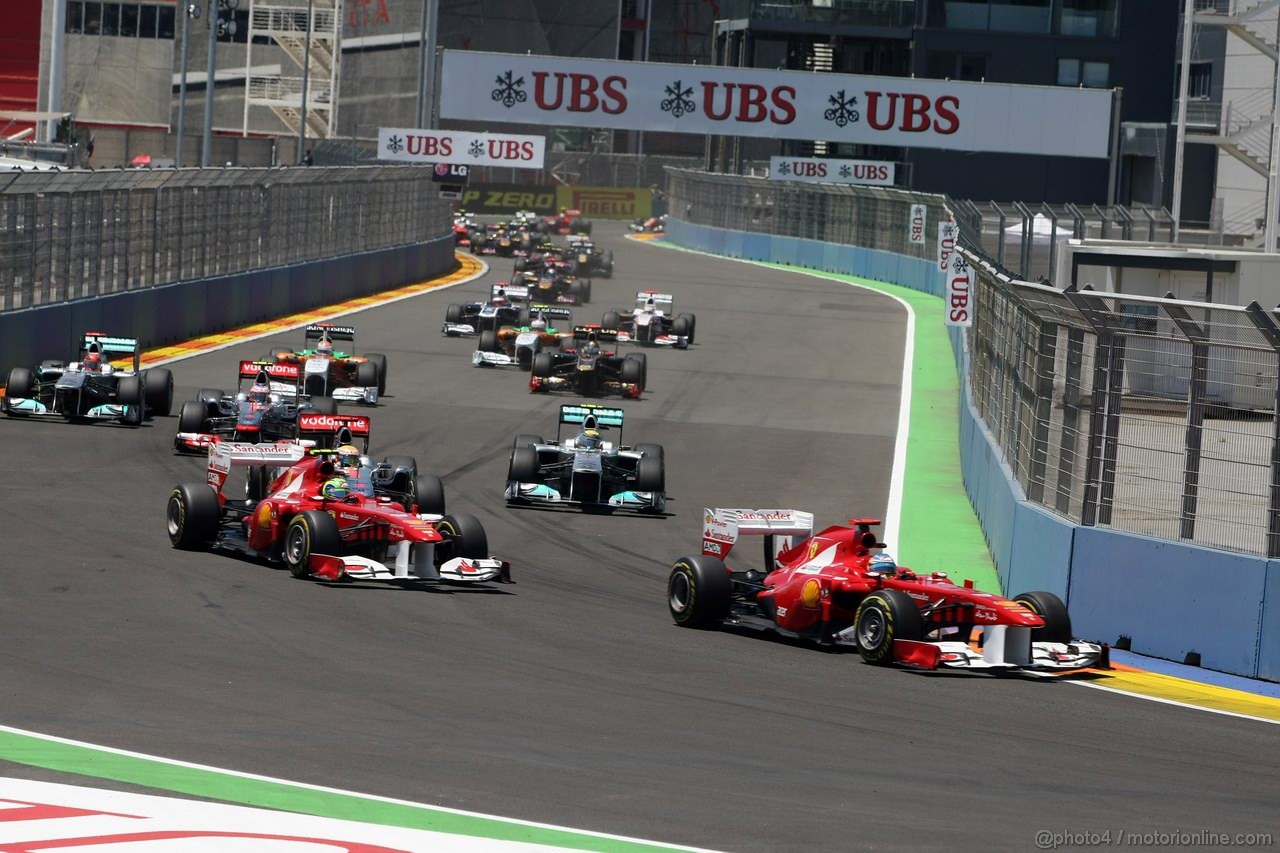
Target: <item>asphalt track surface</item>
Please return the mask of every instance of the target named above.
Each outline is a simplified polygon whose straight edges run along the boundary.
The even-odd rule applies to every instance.
[[[429,591],[300,582],[281,569],[219,555],[172,551],[164,531],[164,504],[174,483],[203,480],[202,461],[171,453],[176,417],[140,429],[3,421],[3,645],[0,649],[0,724],[155,755],[302,782],[590,830],[728,850],[1033,849],[1036,832],[1276,831],[1280,726],[1155,704],[1041,679],[921,674],[864,665],[856,656],[750,635],[677,629],[666,612],[664,586],[671,559],[697,550],[702,506],[791,507],[813,510],[822,524],[883,512],[888,493],[905,314],[893,299],[846,285],[631,243],[616,230],[596,236],[617,254],[617,279],[595,281],[593,302],[576,316],[591,322],[644,286],[673,291],[678,309],[698,314],[698,342],[689,352],[651,351],[645,399],[626,403],[626,440],[664,443],[670,499],[667,519],[507,508],[499,501],[512,437],[517,433],[553,434],[560,397],[529,395],[524,373],[471,367],[472,342],[439,336],[446,303],[481,294],[495,277],[354,315],[359,349],[389,353],[389,396],[374,414],[375,453],[411,453],[445,479],[449,508],[479,515],[494,552],[512,560],[516,585],[493,591]],[[301,339],[297,331],[173,364],[180,400],[202,386],[232,386],[237,361]],[[48,771],[2,764],[7,775],[55,779]]]

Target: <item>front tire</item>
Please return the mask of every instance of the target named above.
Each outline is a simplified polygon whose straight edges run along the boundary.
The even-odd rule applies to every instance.
[[[467,514],[458,514],[443,517],[435,526],[445,541],[436,545],[437,565],[441,565],[447,560],[459,557],[470,559],[480,559],[489,557],[486,533],[481,523],[475,516]]]
[[[918,608],[910,597],[898,590],[880,590],[869,595],[860,603],[854,621],[855,633],[858,649],[865,662],[884,666],[893,663],[893,644],[895,640],[921,640],[924,634],[923,620]]]
[[[691,628],[716,628],[729,614],[731,587],[728,570],[722,561],[713,557],[699,555],[682,557],[675,562],[670,573],[667,586],[669,611],[676,625]]]
[[[179,417],[178,431],[184,433],[199,433],[204,432],[204,428],[207,410],[205,404],[197,400],[184,402],[180,408]]]
[[[548,378],[552,376],[554,365],[554,358],[552,354],[548,352],[539,352],[534,357],[531,368],[532,376],[538,378]]]
[[[296,578],[306,578],[310,576],[309,562],[312,555],[319,554],[338,556],[342,553],[342,540],[337,523],[331,515],[319,510],[307,510],[294,517],[287,526],[284,538],[283,559],[292,576]]]
[[[172,546],[184,550],[206,550],[215,541],[221,518],[221,508],[216,494],[207,483],[188,483],[177,486],[170,495],[166,514],[168,533]]]
[[[531,446],[526,445],[513,447],[510,458],[508,473],[507,477],[508,481],[528,483],[537,481],[540,465],[537,451]]]
[[[1043,627],[1032,629],[1031,638],[1033,642],[1044,642],[1067,643],[1073,639],[1071,621],[1066,605],[1053,593],[1041,591],[1023,593],[1013,598],[1014,601],[1025,605],[1042,618],[1045,623]]]

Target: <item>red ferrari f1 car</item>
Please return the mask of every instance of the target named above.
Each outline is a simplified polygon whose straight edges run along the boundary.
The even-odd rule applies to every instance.
[[[677,626],[707,628],[727,624],[770,631],[832,645],[856,648],[867,663],[898,664],[925,669],[990,669],[1063,670],[1093,666],[1102,654],[1100,645],[1073,639],[1070,619],[1063,601],[1049,592],[1026,592],[1011,599],[953,583],[942,571],[923,575],[895,565],[887,554],[872,552],[883,547],[871,529],[879,520],[854,519],[851,527],[831,526],[814,535],[812,514],[796,510],[705,509],[702,554],[677,559],[668,579],[668,607]],[[733,571],[723,562],[742,535],[764,536],[764,570]]]
[[[428,499],[419,493],[409,509],[375,488],[380,471],[362,471],[370,462],[357,454],[344,459],[342,450],[321,450],[292,443],[260,444],[222,442],[210,445],[207,483],[187,483],[176,486],[167,503],[167,527],[172,546],[186,550],[222,549],[285,564],[295,577],[328,580],[424,581],[469,584],[510,580],[510,563],[489,557],[486,533],[476,517],[462,514],[443,515],[443,490],[436,489],[431,501],[439,514],[421,511]],[[233,467],[250,467],[249,500],[230,499],[223,488]],[[254,481],[267,483],[261,499],[255,499]]]

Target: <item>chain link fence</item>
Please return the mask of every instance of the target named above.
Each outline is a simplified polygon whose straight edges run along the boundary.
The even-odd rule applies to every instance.
[[[114,171],[21,172],[0,175],[0,312],[12,310],[427,241],[450,233],[451,212],[426,170],[389,166],[355,168],[126,170]]]
[[[1020,281],[989,256],[980,240],[961,250],[977,274],[975,320],[965,337],[973,402],[1027,500],[1082,525],[1103,527],[1262,556],[1280,555],[1280,311],[1098,292]],[[926,204],[930,224],[951,212],[940,197],[877,188],[790,184],[736,176],[669,170],[671,215],[696,224],[842,243],[932,260],[935,250],[934,224],[923,245],[908,242],[910,205]],[[962,241],[971,235],[963,225],[973,218],[960,215]]]

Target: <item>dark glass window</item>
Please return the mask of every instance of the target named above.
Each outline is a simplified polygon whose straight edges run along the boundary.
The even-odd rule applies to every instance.
[[[173,39],[175,31],[175,10],[173,7],[163,6],[157,8],[157,37],[163,39]]]
[[[69,34],[77,34],[82,32],[83,28],[83,2],[80,0],[71,0],[67,3],[65,32]]]
[[[1062,0],[1059,32],[1064,35],[1113,38],[1117,36],[1119,27],[1120,0]]]
[[[101,33],[102,11],[102,3],[91,0],[84,3],[84,20],[83,33],[87,35],[96,35]]]
[[[119,35],[123,37],[128,37],[132,38],[138,36],[138,25],[139,9],[137,5],[133,4],[123,4],[121,8],[120,28]]]
[[[101,34],[105,36],[115,36],[119,34],[119,28],[121,4],[117,3],[104,3],[103,5]]]
[[[156,32],[157,10],[155,6],[149,5],[142,5],[140,8],[138,32],[139,37],[146,38],[156,38]]]
[[[1188,99],[1208,99],[1211,94],[1212,70],[1212,62],[1192,62],[1191,67],[1191,74],[1188,84]],[[1181,63],[1176,63],[1174,100],[1177,101],[1179,87],[1181,82]]]

